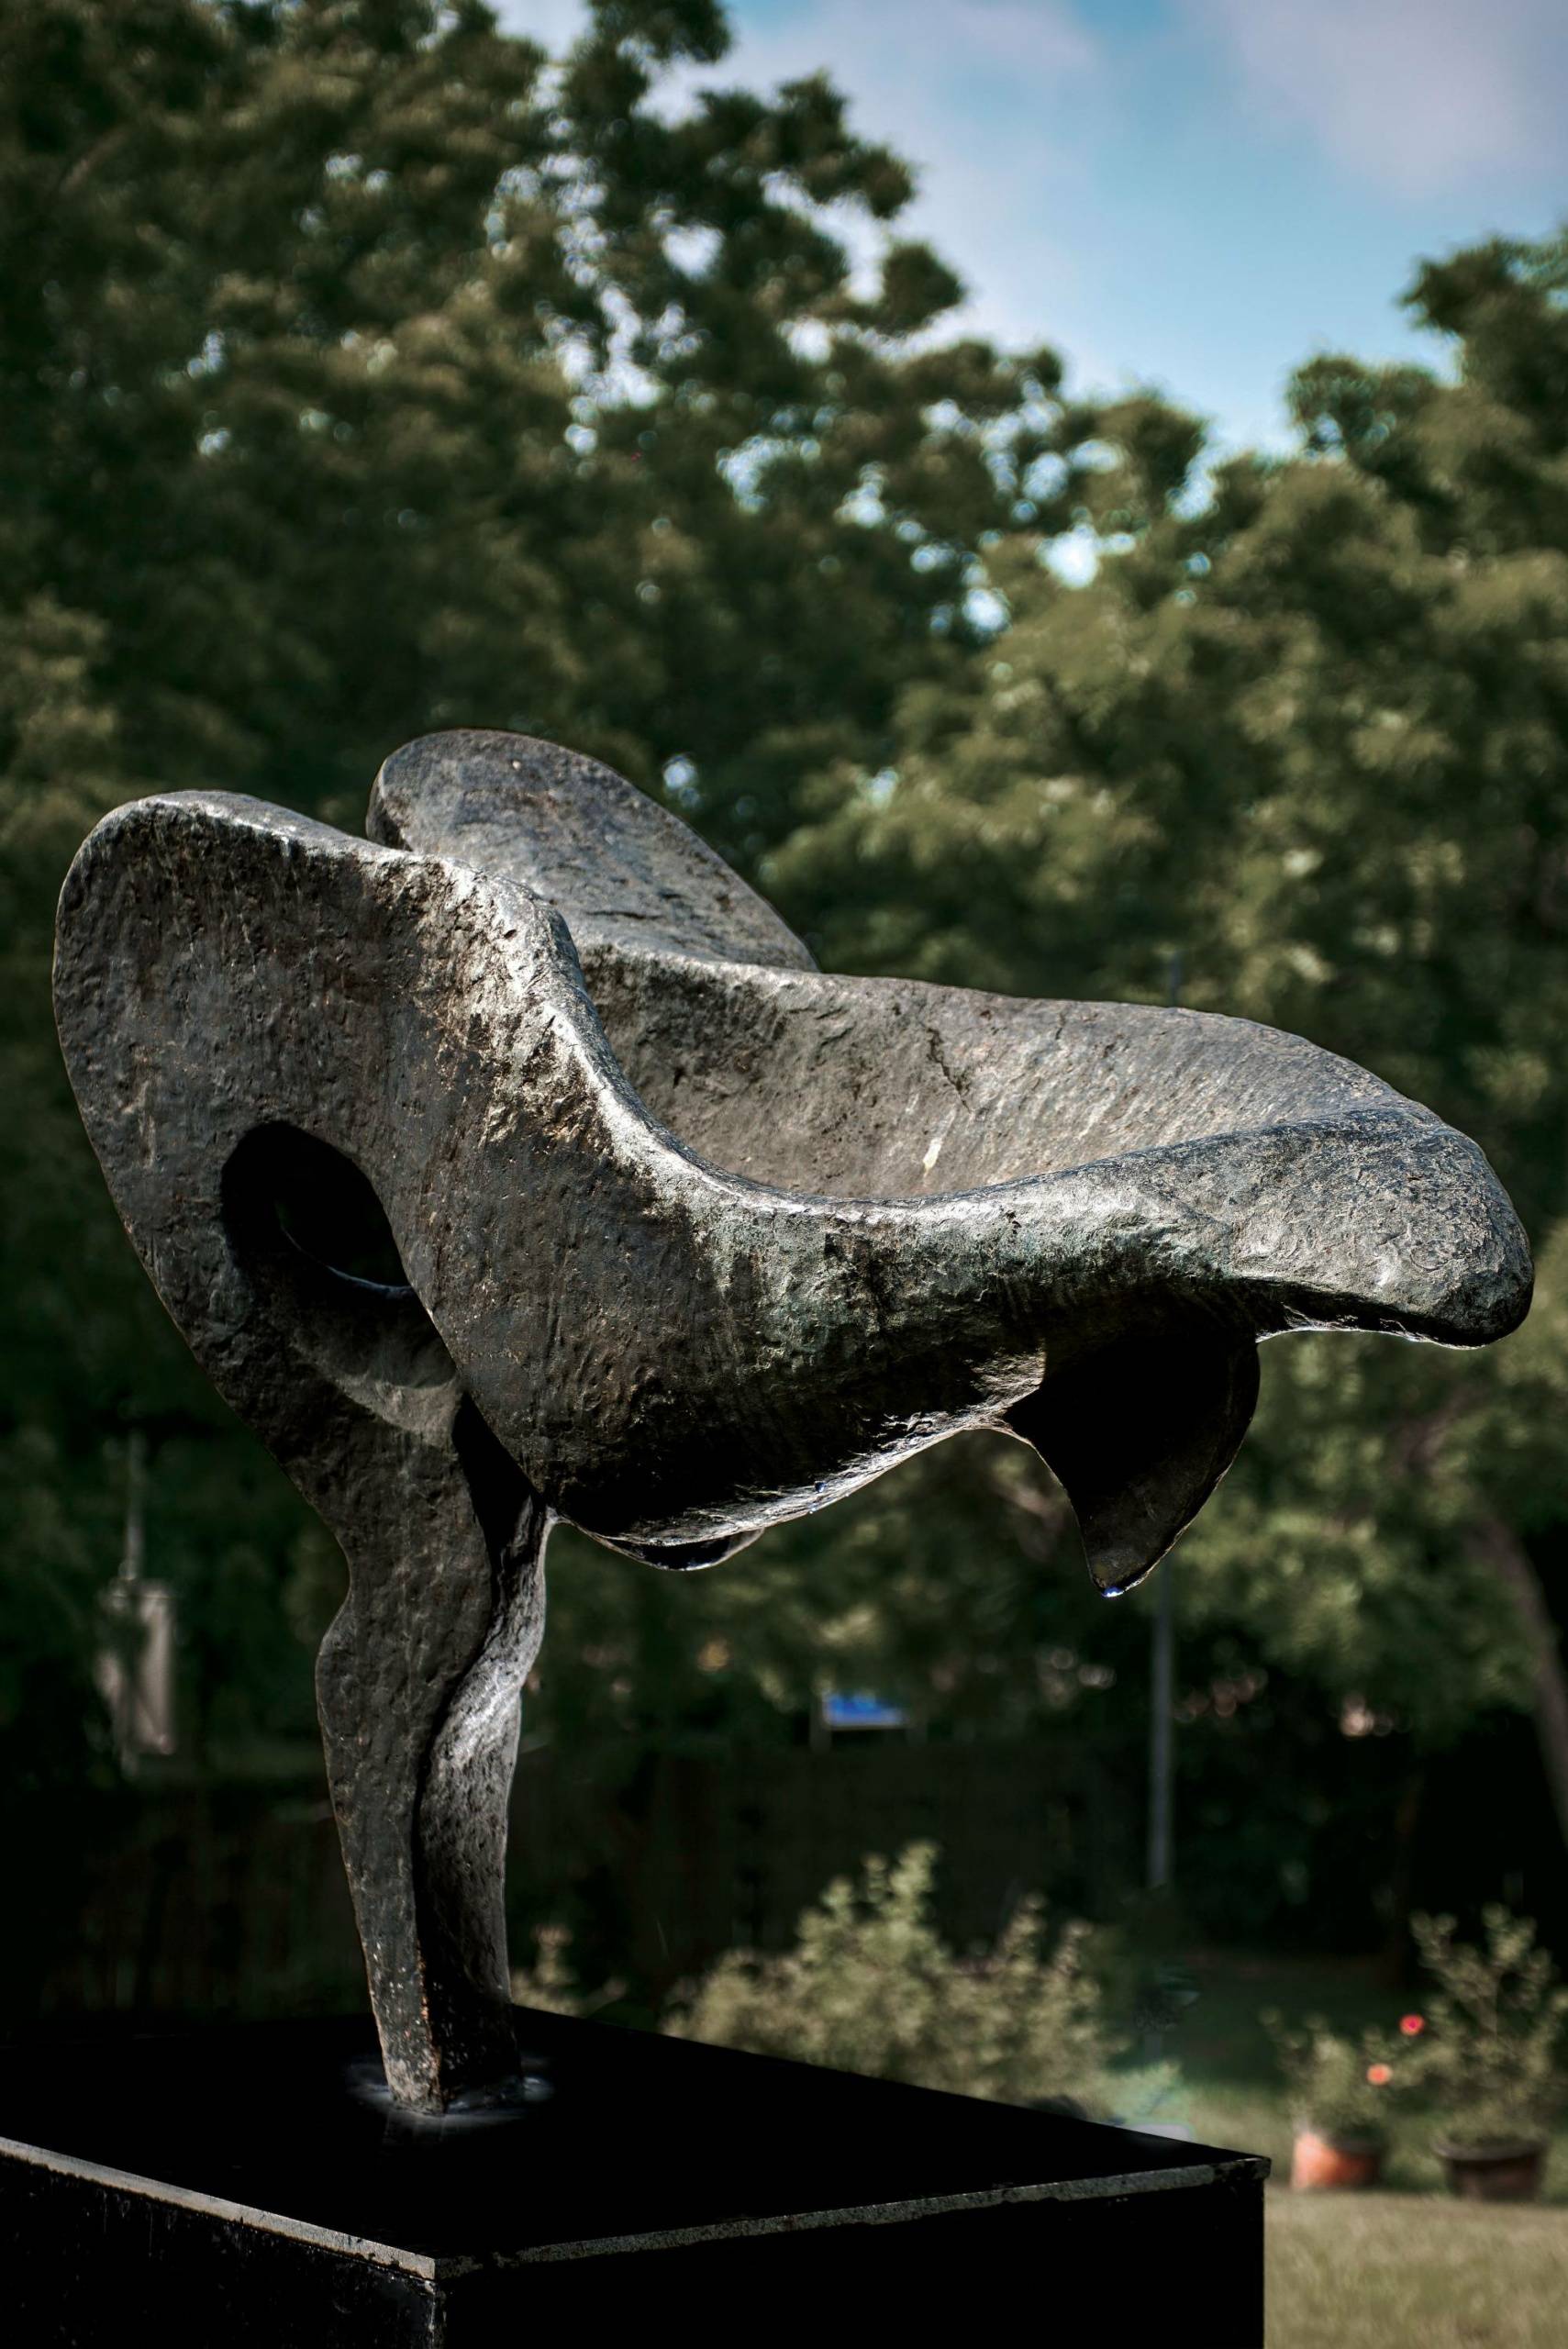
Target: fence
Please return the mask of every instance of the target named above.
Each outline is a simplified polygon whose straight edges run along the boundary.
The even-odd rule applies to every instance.
[[[524,1960],[534,1926],[567,1922],[584,1980],[618,1976],[645,2008],[736,1942],[774,1948],[789,1941],[798,1911],[868,1851],[895,1852],[917,1836],[942,1846],[941,1910],[946,1930],[964,1943],[991,1936],[1022,1891],[1051,1887],[1077,1907],[1096,1908],[1130,1861],[1111,1804],[1095,1801],[1091,1772],[1064,1773],[1062,1754],[1044,1746],[916,1746],[868,1739],[832,1750],[524,1755],[513,1797],[508,1892],[515,1951]],[[3,1964],[10,2012],[124,2010],[195,2014],[315,2012],[360,2002],[363,1985],[333,1822],[318,1780],[284,1787],[139,1788],[35,1824],[28,1851],[13,1850],[13,1869],[28,1889]]]
[[[1022,1891],[1042,1891],[1059,1913],[1111,1918],[1141,1875],[1143,1806],[1137,1740],[1100,1750],[1062,1740],[917,1745],[872,1733],[817,1751],[802,1748],[539,1751],[524,1754],[513,1796],[508,1887],[514,1953],[523,1962],[538,1924],[567,1924],[580,1976],[591,1987],[616,1977],[643,2017],[728,1946],[784,1946],[802,1909],[870,1850],[892,1854],[917,1837],[940,1844],[939,1921],[959,1947],[991,1938]],[[93,1800],[11,1802],[3,1859],[12,1930],[0,1945],[0,1995],[9,2016],[109,2010],[215,2015],[328,2011],[363,2003],[362,1976],[325,1785],[316,1772],[284,1787],[134,1785]],[[1344,1950],[1399,1946],[1398,1919],[1410,1905],[1473,1911],[1492,1897],[1540,1917],[1548,1940],[1568,1958],[1568,1910],[1561,1846],[1523,1721],[1501,1717],[1461,1749],[1427,1764],[1418,1781],[1369,1767],[1363,1746],[1334,1739],[1310,1787],[1269,1770],[1263,1751],[1186,1753],[1177,1802],[1177,1884],[1195,1929],[1217,1937]]]

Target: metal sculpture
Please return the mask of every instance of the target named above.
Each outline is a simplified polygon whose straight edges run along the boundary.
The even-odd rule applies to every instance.
[[[1528,1307],[1529,1255],[1509,1203],[1475,1145],[1345,1060],[1247,1022],[1150,1007],[1030,1003],[944,987],[825,975],[770,908],[672,816],[594,762],[509,734],[450,733],[399,751],[376,780],[365,841],[250,799],[198,794],[145,799],[105,819],[80,852],[61,900],[55,982],[60,1034],[84,1121],[133,1243],[200,1364],[339,1536],[350,1584],[317,1668],[328,1773],[392,2094],[433,2111],[513,2072],[501,1876],[519,1690],[542,1636],[544,1542],[554,1519],[662,1567],[703,1566],[959,1429],[1000,1425],[1033,1445],[1066,1487],[1101,1587],[1129,1589],[1168,1548],[1229,1465],[1255,1406],[1258,1340],[1292,1329],[1361,1329],[1473,1346],[1506,1334]]]

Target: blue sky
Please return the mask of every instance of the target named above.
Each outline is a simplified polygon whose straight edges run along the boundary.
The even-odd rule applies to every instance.
[[[1416,258],[1493,233],[1541,234],[1568,215],[1568,8],[1562,0],[731,0],[736,48],[705,80],[767,84],[826,66],[853,101],[855,120],[917,164],[922,186],[912,221],[961,272],[972,291],[965,319],[1008,343],[1052,342],[1079,388],[1107,390],[1148,381],[1213,419],[1224,442],[1278,441],[1285,431],[1280,388],[1293,365],[1318,350],[1440,359],[1440,347],[1411,334],[1395,303]],[[507,23],[557,41],[581,20],[580,0],[499,0]]]

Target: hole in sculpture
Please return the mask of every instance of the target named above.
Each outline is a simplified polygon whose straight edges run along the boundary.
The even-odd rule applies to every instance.
[[[389,1222],[371,1181],[344,1153],[291,1126],[276,1124],[255,1129],[234,1151],[225,1169],[222,1190],[224,1219],[232,1251],[280,1340],[380,1416],[404,1425],[422,1424],[428,1391],[450,1386],[456,1376],[450,1356],[405,1271]]]
[[[412,1292],[390,1225],[371,1182],[349,1158],[327,1143],[286,1124],[258,1129],[235,1151],[225,1174],[226,1207],[231,1230],[243,1227],[251,1240],[266,1240],[268,1226],[313,1264],[363,1287],[406,1296]]]

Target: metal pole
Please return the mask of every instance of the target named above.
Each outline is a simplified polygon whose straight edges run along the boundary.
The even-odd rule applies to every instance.
[[[145,1500],[147,1449],[144,1431],[134,1426],[128,1434],[126,1464],[126,1501],[123,1552],[118,1575],[126,1581],[140,1581],[145,1566]]]
[[[1147,1882],[1152,1891],[1170,1883],[1173,1868],[1173,1731],[1174,1640],[1174,1578],[1168,1564],[1157,1570],[1151,1657],[1151,1698],[1150,1793]]]
[[[121,1767],[128,1776],[135,1774],[144,1754],[170,1754],[175,1750],[174,1716],[175,1628],[172,1594],[167,1583],[145,1577],[147,1446],[143,1431],[132,1429],[127,1442],[124,1544],[117,1575],[104,1594],[103,1643],[95,1661],[95,1678],[109,1713]]]
[[[1173,1813],[1174,1665],[1174,1578],[1168,1562],[1156,1570],[1151,1668],[1151,1717],[1147,1884],[1151,1891],[1170,1885],[1173,1869]],[[1179,1003],[1183,974],[1181,954],[1177,952],[1171,956],[1168,973],[1168,1003],[1174,1008]]]

